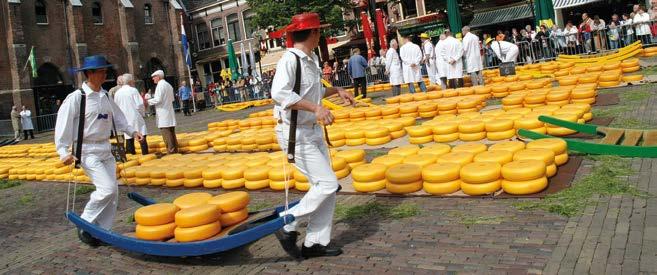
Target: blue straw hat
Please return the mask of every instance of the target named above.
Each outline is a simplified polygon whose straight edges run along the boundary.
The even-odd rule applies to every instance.
[[[113,67],[113,65],[108,63],[106,58],[104,57],[106,56],[98,55],[91,55],[93,56],[89,56],[85,57],[82,67],[76,69],[77,72],[96,69],[108,68]]]

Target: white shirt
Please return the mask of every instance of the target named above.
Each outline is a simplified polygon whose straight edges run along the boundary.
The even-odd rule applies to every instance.
[[[24,130],[32,130],[34,129],[31,117],[31,111],[29,110],[24,110],[20,112],[22,128]]]
[[[401,85],[403,82],[402,69],[401,65],[401,61],[398,54],[396,50],[390,47],[386,52],[385,65],[389,76],[389,80],[391,85]]]
[[[422,59],[422,52],[419,46],[409,41],[403,45],[400,49],[400,57],[402,61],[404,83],[416,83],[422,81],[420,66]],[[411,67],[414,63],[415,67]]]
[[[463,64],[462,62],[463,50],[461,42],[452,36],[448,36],[444,41],[443,49],[441,57],[444,61],[448,63],[446,75],[447,79],[455,79],[463,77]]]
[[[650,28],[649,24],[645,23],[646,22],[650,21],[650,17],[648,13],[644,12],[642,13],[636,13],[633,19],[633,22],[636,30],[636,34],[639,35],[646,35],[651,34]]]
[[[446,77],[448,68],[448,64],[442,59],[442,55],[444,51],[444,39],[438,41],[436,45],[434,50],[436,58],[437,77],[442,78],[442,77]]]
[[[627,18],[629,19],[620,22],[622,27],[622,29],[625,33],[627,36],[634,34],[633,28],[632,24],[633,24],[632,18]]]
[[[116,104],[110,99],[108,93],[102,87],[99,92],[95,92],[89,88],[86,82],[81,86],[86,96],[85,117],[83,141],[94,143],[106,142],[109,144],[110,133],[113,127],[112,119],[118,132],[133,133],[136,131],[128,124],[123,114]],[[61,160],[69,154],[69,149],[77,139],[80,110],[81,90],[76,90],[68,95],[60,107],[57,116],[55,131],[55,143],[57,152]]]
[[[466,68],[468,73],[471,73],[483,70],[480,47],[479,42],[480,42],[478,37],[470,32],[468,32],[463,38],[463,53],[465,57],[466,61]]]
[[[173,108],[174,96],[174,92],[173,88],[169,83],[162,79],[157,84],[154,95],[151,99],[148,99],[148,104],[155,107],[157,119],[158,128],[176,127],[176,122],[175,113]]]
[[[124,85],[119,89],[117,90],[114,96],[114,101],[124,114],[129,124],[143,135],[147,135],[146,125],[143,117],[145,110],[142,98],[137,90],[129,85]],[[132,133],[126,133],[124,138],[130,139]]]
[[[432,44],[430,40],[425,40],[427,41],[423,42],[423,50],[425,61],[425,62],[428,61],[427,63],[432,63],[435,61],[434,50],[433,44]]]
[[[320,69],[318,57],[313,53],[309,56],[299,49],[291,48],[281,58],[277,63],[276,72],[272,81],[271,96],[275,103],[273,114],[275,118],[281,121],[286,125],[290,125],[290,119],[291,109],[288,108],[303,99],[319,105],[321,100],[324,96],[325,90],[320,81],[322,74],[322,70]],[[304,125],[309,126],[316,123],[317,119],[313,112],[298,110],[297,125]],[[296,58],[293,53],[297,54],[300,60],[301,68],[300,95],[293,91],[296,74]]]

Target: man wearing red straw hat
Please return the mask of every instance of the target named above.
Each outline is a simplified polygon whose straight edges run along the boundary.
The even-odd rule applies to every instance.
[[[321,105],[321,98],[337,93],[345,102],[355,103],[353,96],[341,88],[324,88],[320,82],[322,73],[317,56],[312,52],[318,45],[320,37],[320,29],[326,26],[321,24],[318,13],[304,13],[293,16],[291,24],[286,27],[286,38],[292,45],[278,62],[271,90],[272,99],[275,101],[274,116],[278,121],[275,130],[279,144],[283,151],[287,151],[288,162],[293,163],[299,171],[307,177],[311,187],[297,205],[280,214],[282,215],[292,214],[296,220],[308,217],[306,237],[301,250],[295,245],[299,234],[296,230],[296,221],[288,224],[276,234],[285,251],[295,258],[302,257],[306,258],[326,256],[336,256],[342,253],[341,249],[328,246],[331,236],[332,221],[336,202],[336,195],[339,185],[330,163],[330,153],[324,139],[321,124],[329,125],[335,120],[330,111]]]

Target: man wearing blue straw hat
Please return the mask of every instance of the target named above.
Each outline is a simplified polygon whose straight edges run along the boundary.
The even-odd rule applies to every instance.
[[[105,229],[111,229],[115,216],[118,203],[118,184],[116,178],[116,161],[112,154],[109,140],[113,128],[119,132],[127,133],[138,141],[142,141],[142,135],[133,128],[127,121],[124,115],[105,90],[100,86],[105,82],[107,69],[113,66],[107,62],[104,56],[96,55],[84,58],[83,66],[75,71],[84,73],[86,80],[79,89],[69,94],[63,102],[58,112],[55,130],[55,146],[61,160],[65,165],[70,165],[77,161],[81,166],[96,188],[85,207],[81,217],[87,221],[96,224]],[[80,229],[77,234],[81,241],[91,246],[97,246],[100,242]],[[85,117],[81,123],[80,117]],[[82,128],[82,134],[77,130]]]

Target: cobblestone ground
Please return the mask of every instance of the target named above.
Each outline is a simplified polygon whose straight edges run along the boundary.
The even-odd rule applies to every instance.
[[[339,257],[314,259],[298,262],[287,257],[272,235],[247,246],[227,253],[205,257],[175,258],[156,257],[133,254],[110,247],[88,248],[77,240],[73,227],[64,218],[67,184],[27,182],[20,186],[0,191],[0,248],[0,273],[41,273],[50,274],[73,273],[79,274],[94,273],[120,274],[127,273],[206,273],[229,274],[274,273],[364,273],[381,272],[401,274],[414,273],[441,273],[447,271],[490,274],[515,273],[579,274],[584,273],[657,273],[657,215],[657,198],[642,199],[625,196],[600,197],[579,216],[568,218],[540,210],[520,211],[513,206],[515,199],[396,198],[355,195],[338,197],[339,207],[344,208],[375,202],[384,205],[417,206],[419,215],[403,218],[368,215],[334,221],[333,244],[343,247],[345,253]],[[642,190],[657,193],[657,162],[649,159],[632,159],[632,167],[637,173],[626,179]],[[179,117],[181,131],[205,129],[206,122],[224,119],[226,115],[243,118],[247,112],[221,113],[206,110],[191,117]],[[656,100],[654,95],[625,115],[651,125],[657,125]],[[128,231],[133,225],[128,221],[138,205],[122,197],[116,224],[116,231]],[[283,202],[283,193],[252,192],[253,204],[277,205]],[[186,192],[182,190],[160,189],[139,189],[145,195],[166,201]],[[584,176],[590,171],[592,163],[587,160],[577,173]],[[80,210],[89,195],[85,194],[77,197],[76,210]],[[122,188],[123,195],[129,189]]]

